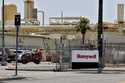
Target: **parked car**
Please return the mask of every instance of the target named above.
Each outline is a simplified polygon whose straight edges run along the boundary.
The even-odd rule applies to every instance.
[[[13,49],[8,50],[10,51],[10,53],[8,57],[9,62],[17,60],[16,59],[16,51],[17,50]],[[25,52],[23,50],[19,50],[17,51],[18,55],[18,59],[19,57],[19,56],[23,54]]]
[[[42,58],[42,53],[40,49],[38,51],[38,48],[35,52],[28,50],[18,50],[17,53],[17,58],[18,62],[25,64],[29,63],[30,62],[35,62],[33,63],[39,64],[41,62]],[[5,48],[5,60],[8,62],[15,61],[16,59],[16,50],[14,49]],[[2,53],[2,48],[0,48],[0,61],[2,61],[2,56],[3,58]]]
[[[21,63],[26,64],[30,62],[32,62],[32,58],[33,54],[31,51],[28,51],[23,54],[19,56],[18,55],[18,59]]]
[[[13,61],[15,61],[16,57],[16,50],[14,49],[9,49],[8,59],[9,58],[8,60]],[[17,51],[18,57],[17,59],[20,60],[20,58],[25,52],[25,50],[19,50]]]
[[[34,51],[24,50],[18,50],[18,61],[24,64],[26,64],[30,62],[34,62],[35,64],[39,64],[41,62],[42,58],[42,50],[40,49],[38,49]],[[15,51],[15,53],[16,53],[16,52]]]
[[[24,54],[24,55],[20,57],[22,63],[25,64],[29,62],[34,62],[36,64],[40,64],[40,63],[42,59],[42,50],[40,49],[38,49],[32,52],[28,52]]]
[[[2,54],[3,49],[1,47],[0,50],[0,62],[2,62],[3,57],[6,63],[8,61],[8,57],[10,53],[9,49],[8,48],[4,48],[4,57]]]

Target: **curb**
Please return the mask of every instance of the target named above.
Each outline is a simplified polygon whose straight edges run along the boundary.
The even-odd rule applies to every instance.
[[[18,71],[54,71],[54,69],[44,69],[46,70],[42,69],[18,69]],[[5,69],[8,70],[16,70],[14,69]]]
[[[11,80],[21,80],[26,78],[27,77],[15,76],[9,76],[7,77],[0,77],[0,81],[4,81]]]
[[[54,71],[55,72],[60,70],[52,69],[17,69],[20,71]],[[65,70],[61,70],[64,71],[98,71],[98,69],[63,69]],[[102,69],[102,71],[124,71],[125,73],[125,69]],[[5,70],[14,70],[16,69],[12,69],[10,68],[11,69],[8,68]]]

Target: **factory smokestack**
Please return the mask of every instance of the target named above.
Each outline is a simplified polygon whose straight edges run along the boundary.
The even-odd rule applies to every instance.
[[[24,18],[27,20],[32,20],[33,18],[33,14],[34,4],[34,0],[25,0],[24,3]]]
[[[117,7],[117,19],[118,23],[124,23],[124,4],[118,4]]]

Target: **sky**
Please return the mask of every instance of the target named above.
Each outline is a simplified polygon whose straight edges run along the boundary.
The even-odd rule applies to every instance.
[[[91,23],[96,23],[98,20],[98,0],[34,0],[35,4],[35,8],[38,8],[38,10],[43,10],[45,13],[45,23],[48,24],[48,18],[54,16],[61,16],[61,11],[63,11],[65,17],[66,16],[84,16],[88,18],[89,18]],[[103,0],[104,2],[104,10],[103,14],[104,18],[103,16],[104,21],[112,22],[116,21],[117,17],[117,5],[118,3],[122,3],[125,4],[125,0]],[[18,9],[18,12],[20,12],[23,19],[24,15],[24,0],[4,0],[5,2],[5,4],[16,4]],[[2,0],[0,0],[0,8],[2,5]],[[0,21],[1,19],[1,7],[0,9]],[[39,12],[39,19],[41,19],[41,15]]]

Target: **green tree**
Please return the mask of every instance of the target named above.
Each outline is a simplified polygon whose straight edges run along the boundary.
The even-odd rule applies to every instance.
[[[82,36],[82,41],[84,46],[85,35],[88,29],[90,29],[90,25],[89,27],[90,22],[88,18],[82,17],[80,17],[80,21],[78,23],[75,27],[77,32],[81,32]]]

